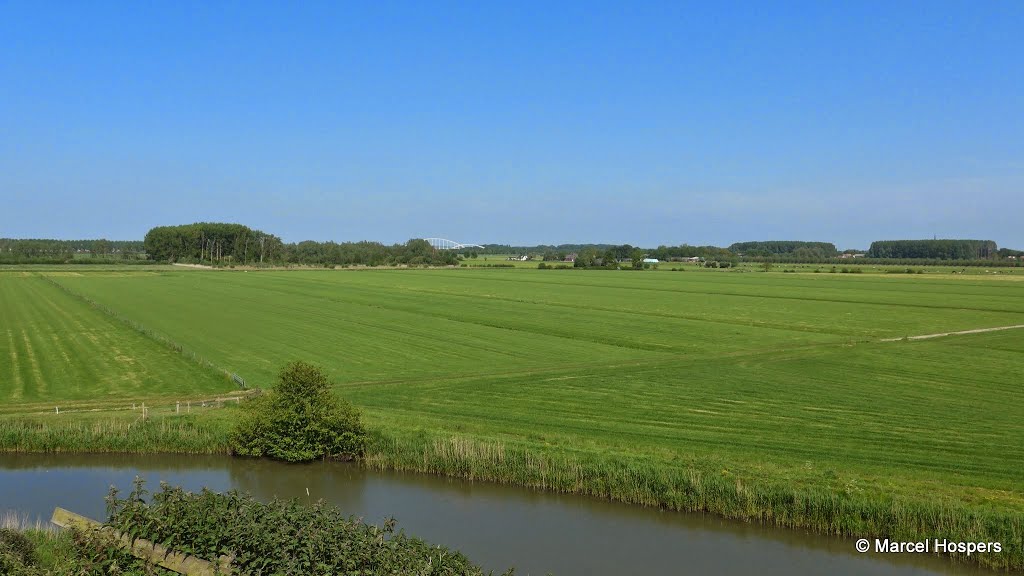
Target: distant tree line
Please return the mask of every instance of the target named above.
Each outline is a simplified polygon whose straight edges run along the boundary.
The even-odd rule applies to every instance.
[[[687,259],[695,257],[702,258],[706,260],[724,261],[737,262],[737,255],[728,249],[714,246],[692,246],[684,244],[680,246],[661,246],[648,252],[650,257],[668,261]]]
[[[278,236],[235,223],[196,223],[187,225],[154,227],[142,241],[15,239],[0,239],[0,263],[96,263],[116,259],[132,262],[144,260],[229,265],[323,265],[327,266],[456,265],[461,256],[454,250],[434,250],[426,240],[414,239],[402,244],[387,245],[376,242],[326,242],[306,241],[285,244]],[[792,241],[764,241],[734,243],[730,247],[678,245],[643,248],[625,244],[575,244],[520,246],[489,244],[461,255],[467,258],[491,254],[521,254],[547,262],[564,260],[575,254],[575,267],[642,267],[642,260],[648,258],[668,262],[695,259],[733,267],[740,262],[895,264],[978,266],[1020,265],[1024,251],[997,248],[995,242],[987,240],[902,240],[873,242],[865,257],[841,259],[833,243]],[[863,253],[856,250],[845,250],[843,254]]]
[[[435,250],[425,239],[411,239],[404,244],[386,245],[380,243],[367,241],[342,243],[305,241],[286,245],[284,249],[285,259],[288,263],[312,265],[356,265],[377,266],[400,265],[421,265],[436,266],[457,265],[460,255],[454,250]]]
[[[878,241],[872,243],[867,254],[873,258],[919,258],[949,260],[971,260],[992,258],[998,255],[997,244],[992,240],[962,240],[942,239],[940,240],[900,240]]]
[[[61,263],[77,259],[88,263],[88,258],[109,260],[110,259],[135,260],[144,257],[143,241],[121,241],[101,239],[85,240],[25,239],[0,238],[0,262],[11,263]]]
[[[176,262],[205,263],[220,265],[278,265],[287,264],[320,265],[455,265],[458,261],[458,254],[448,250],[436,250],[424,239],[416,239],[390,246],[374,242],[348,242],[344,243],[305,241],[297,243],[283,243],[279,237],[239,224],[217,223],[196,223],[186,225],[157,227],[150,230],[145,237],[145,249],[153,260]]]
[[[577,253],[585,249],[591,248],[601,252],[614,246],[610,244],[571,244],[549,245],[519,246],[500,244],[485,244],[483,249],[475,249],[480,254],[488,255],[501,254],[535,254],[558,253],[566,254],[573,253]]]

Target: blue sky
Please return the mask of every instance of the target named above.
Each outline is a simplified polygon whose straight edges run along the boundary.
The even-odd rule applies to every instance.
[[[251,2],[0,2],[0,237],[139,239],[151,226],[199,221],[238,221],[293,240],[401,240],[440,235],[464,242],[526,244],[576,242],[725,245],[744,240],[803,239],[863,248],[875,239],[954,237],[992,238],[1002,246],[1024,248],[1024,14],[1024,2],[959,2],[653,3],[545,2],[273,3]]]

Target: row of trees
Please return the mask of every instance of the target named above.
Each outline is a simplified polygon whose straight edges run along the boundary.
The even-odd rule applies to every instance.
[[[989,240],[969,240],[938,239],[934,240],[901,240],[877,241],[872,243],[868,252],[868,256],[874,258],[922,258],[948,260],[966,260],[985,259],[997,256],[998,252],[996,242]]]

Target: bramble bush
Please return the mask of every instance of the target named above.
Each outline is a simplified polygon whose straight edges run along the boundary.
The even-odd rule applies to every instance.
[[[156,542],[180,552],[216,563],[222,554],[231,557],[233,573],[245,575],[324,575],[347,574],[371,575],[415,574],[426,576],[481,576],[485,573],[460,553],[440,546],[434,546],[395,530],[395,522],[391,518],[381,527],[366,524],[356,518],[344,516],[340,510],[321,501],[310,506],[298,500],[272,500],[266,504],[234,491],[222,494],[206,490],[194,494],[162,483],[160,490],[148,498],[141,479],[136,479],[135,486],[127,498],[119,499],[114,488],[108,497],[108,525],[122,533]]]

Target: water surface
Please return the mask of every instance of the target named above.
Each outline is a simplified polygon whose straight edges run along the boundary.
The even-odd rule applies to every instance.
[[[112,484],[127,492],[135,475],[143,476],[152,490],[161,480],[193,490],[205,487],[218,491],[240,489],[262,499],[295,497],[325,500],[373,524],[393,515],[406,533],[462,551],[475,562],[498,573],[514,565],[519,575],[599,575],[648,574],[792,575],[811,574],[901,576],[993,574],[971,565],[955,564],[942,557],[908,554],[887,555],[856,553],[853,539],[829,537],[726,520],[711,516],[661,511],[578,496],[551,494],[516,487],[448,479],[418,474],[372,472],[344,463],[288,464],[214,456],[158,455],[0,455],[0,511],[11,510],[47,520],[56,505],[99,520],[106,519],[103,498]]]

